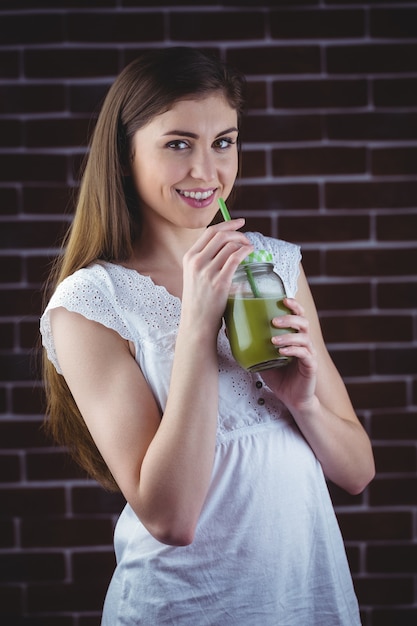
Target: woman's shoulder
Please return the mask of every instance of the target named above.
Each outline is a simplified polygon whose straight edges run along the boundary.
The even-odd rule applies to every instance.
[[[89,284],[93,285],[101,283],[101,264],[97,263],[93,263],[87,267],[83,267],[73,272],[57,283],[53,291],[53,294],[69,290]]]
[[[49,358],[60,372],[57,360],[52,333],[50,313],[53,309],[61,307],[71,312],[77,313],[90,320],[101,324],[116,331],[125,339],[133,340],[133,334],[123,314],[118,295],[119,288],[116,284],[113,274],[118,272],[112,264],[98,262],[75,271],[59,283],[51,297],[41,317],[40,324],[40,329],[43,339],[43,343],[47,350]]]
[[[89,265],[81,268],[75,271],[60,282],[56,289],[63,289],[69,287],[80,286],[88,284],[97,286],[104,285],[110,282],[112,273],[111,268],[115,267],[113,264],[102,261],[95,261]]]
[[[104,261],[95,261],[89,265],[79,269],[68,276],[59,283],[56,288],[52,298],[75,295],[84,297],[99,293],[114,298],[119,290],[126,287],[126,284],[134,278],[130,275],[135,271],[126,268],[121,265]]]

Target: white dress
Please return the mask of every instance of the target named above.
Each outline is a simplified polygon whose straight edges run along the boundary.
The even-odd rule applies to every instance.
[[[127,504],[116,525],[114,540],[117,564],[105,601],[101,626],[166,625],[189,626],[359,626],[360,622],[358,606],[341,536],[320,464],[285,408],[262,382],[258,374],[250,374],[235,365],[223,327],[218,338],[219,370],[219,407],[217,441],[211,482],[193,543],[184,547],[165,546],[151,536]],[[163,412],[166,403],[181,303],[163,287],[155,285],[150,278],[115,264],[101,262],[76,272],[59,285],[41,320],[41,332],[49,357],[59,371],[47,312],[61,305],[113,329],[136,346],[136,358]],[[256,248],[273,252],[276,271],[282,276],[289,297],[295,295],[301,253],[297,246],[254,233],[248,233]]]

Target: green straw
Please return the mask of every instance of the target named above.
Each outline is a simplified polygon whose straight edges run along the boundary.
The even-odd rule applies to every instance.
[[[245,270],[248,280],[250,286],[254,297],[259,298],[261,297],[256,285],[253,275],[249,267],[245,266]],[[231,217],[224,201],[222,197],[218,198],[218,202],[224,221],[230,221]]]
[[[224,198],[218,198],[218,202],[224,221],[230,221],[231,219],[231,217],[228,210],[224,200],[222,199]]]

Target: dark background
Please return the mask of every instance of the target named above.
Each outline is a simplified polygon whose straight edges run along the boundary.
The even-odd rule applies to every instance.
[[[191,0],[96,0],[1,0],[0,5],[0,604],[1,623],[7,626],[97,626],[104,594],[113,568],[112,529],[123,502],[83,477],[62,450],[51,446],[42,433],[43,403],[41,383],[35,367],[41,288],[65,225],[71,220],[71,194],[75,190],[93,115],[116,74],[143,48],[182,43],[212,49],[247,73],[249,84],[249,112],[243,131],[244,159],[240,193],[233,212],[247,217],[248,227],[301,244],[305,266],[317,303],[326,339],[359,414],[373,440],[378,477],[362,495],[353,498],[331,487],[355,582],[365,626],[406,626],[417,623],[417,458],[416,454],[417,404],[417,2],[272,1],[198,2]]]

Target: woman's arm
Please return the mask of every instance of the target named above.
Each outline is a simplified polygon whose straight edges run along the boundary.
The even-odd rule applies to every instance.
[[[276,337],[273,341],[285,355],[296,357],[289,365],[281,370],[263,372],[263,379],[290,410],[298,426],[319,460],[327,477],[350,493],[355,494],[360,493],[372,479],[375,473],[373,455],[369,439],[354,411],[344,383],[333,362],[324,343],[317,312],[304,272],[301,269],[296,300],[288,299],[287,303],[293,315],[274,319],[274,325],[285,327],[291,326],[299,332]]]
[[[159,541],[175,545],[185,545],[191,542],[211,478],[217,423],[218,382],[217,337],[234,269],[253,248],[241,233],[235,232],[243,223],[236,220],[209,228],[184,257],[182,309],[176,344],[167,404],[162,416],[151,391],[125,340],[112,330],[61,308],[51,311],[51,323],[58,359],[66,381],[97,446],[125,497],[142,522]]]

